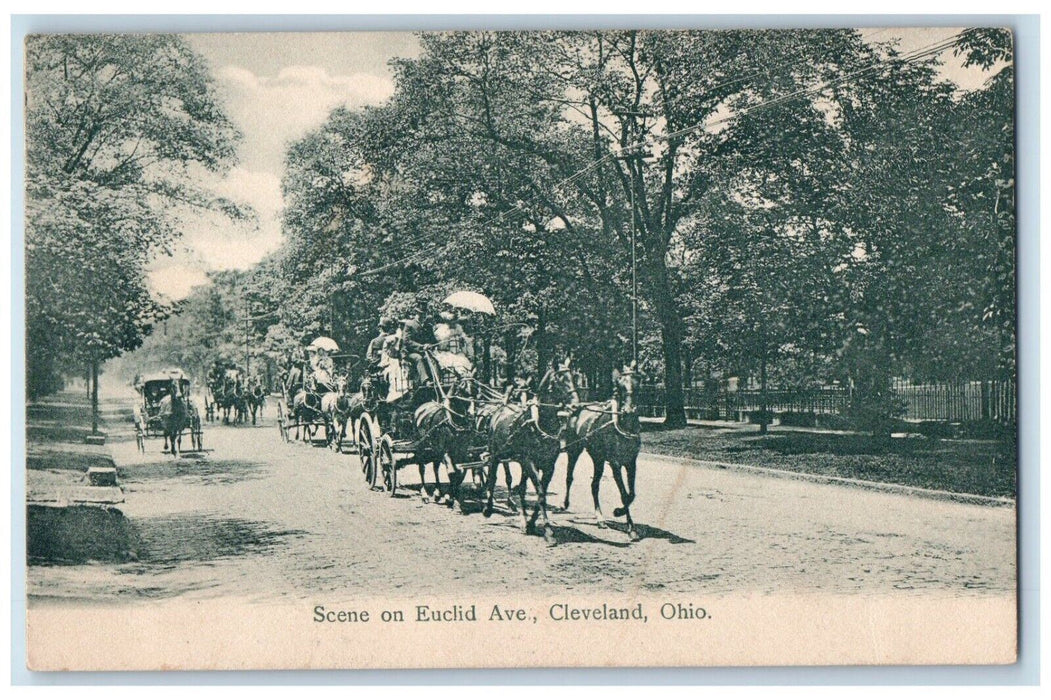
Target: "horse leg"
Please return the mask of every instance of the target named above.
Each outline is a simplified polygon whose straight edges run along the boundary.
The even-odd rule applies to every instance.
[[[454,470],[449,475],[448,506],[455,509],[461,514],[465,514],[462,497],[462,485],[466,477],[466,472],[462,470]],[[491,512],[491,498],[489,504],[490,513],[485,515],[488,517]]]
[[[615,508],[614,514],[617,518],[624,514],[622,511],[627,509],[633,502],[636,496],[635,487],[635,479],[637,468],[637,458],[632,458],[623,465],[627,475],[627,485],[626,496],[624,502],[624,508]]]
[[[518,488],[521,505],[521,512],[523,523],[523,532],[527,534],[531,533],[539,513],[539,504],[540,480],[536,470],[535,465],[530,459],[520,462],[521,472],[521,479]],[[527,481],[532,483],[537,494],[537,504],[531,516],[528,514],[526,501]]]
[[[563,507],[563,511],[568,511],[570,506],[570,497],[571,487],[573,480],[573,475],[576,463],[582,453],[583,448],[572,447],[567,450],[567,468],[565,492]]]
[[[495,490],[496,474],[499,464],[494,454],[489,457],[489,461],[486,480],[487,500],[485,507],[483,509],[483,516],[487,518],[492,516],[494,495]]]
[[[513,492],[512,487],[512,477],[510,463],[505,461],[503,463],[505,478],[505,482],[508,495],[507,500],[507,504],[512,513],[516,512],[517,508],[512,497]]]
[[[547,509],[547,494],[550,483],[553,478],[555,469],[555,461],[552,461],[547,468],[542,470],[540,474],[540,486],[538,494],[538,506],[543,526],[543,536],[547,545],[552,545],[556,544],[554,537],[554,530],[549,519]]]
[[[426,469],[426,465],[422,460],[418,465],[419,474],[421,483],[421,487],[420,492],[423,503],[429,503],[431,499],[430,493],[428,490],[425,477]]]
[[[606,462],[605,457],[601,455],[593,457],[594,470],[591,485],[591,490],[593,498],[594,510],[597,525],[601,528],[605,528],[605,518],[601,510],[600,501],[600,486]]]
[[[440,460],[432,461],[432,470],[434,478],[434,486],[433,499],[436,504],[442,504],[443,500],[443,496],[441,487],[439,465],[440,467]],[[450,484],[450,495],[451,493],[451,488],[454,478],[454,474],[451,473],[448,475]]]
[[[621,471],[622,465],[611,464],[611,469],[616,483],[622,499],[623,507],[614,510],[615,515],[619,515],[623,514],[625,516],[628,529],[628,534],[631,541],[638,541],[640,538],[630,514],[629,506],[634,497],[632,484],[631,492],[626,488]],[[629,481],[633,481],[634,466],[623,465],[624,469],[628,470]]]

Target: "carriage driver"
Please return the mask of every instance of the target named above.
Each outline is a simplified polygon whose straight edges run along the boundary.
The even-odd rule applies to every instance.
[[[416,386],[424,385],[428,380],[428,376],[424,356],[425,351],[430,347],[424,335],[419,322],[415,317],[401,320],[402,327],[400,347],[403,358],[408,361],[410,367],[414,374],[410,381]]]

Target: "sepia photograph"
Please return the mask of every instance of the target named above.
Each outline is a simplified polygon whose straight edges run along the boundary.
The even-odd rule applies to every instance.
[[[1015,42],[1011,29],[977,26],[756,29],[708,29],[699,17],[696,28],[487,31],[30,34],[24,41],[25,525],[26,664],[33,671],[1013,664],[1018,640]]]

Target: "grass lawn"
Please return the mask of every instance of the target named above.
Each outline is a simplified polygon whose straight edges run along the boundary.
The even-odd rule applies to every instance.
[[[790,471],[859,479],[988,496],[1015,497],[1017,450],[1014,442],[933,439],[924,437],[879,438],[863,435],[792,431],[776,431],[764,436],[759,435],[756,428],[732,429],[694,426],[667,431],[658,426],[644,426],[643,451],[666,455],[781,469]]]

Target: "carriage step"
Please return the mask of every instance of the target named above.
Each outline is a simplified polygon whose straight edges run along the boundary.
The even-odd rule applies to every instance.
[[[409,452],[415,450],[415,442],[407,440],[392,441],[392,450],[400,452]]]
[[[477,469],[481,468],[486,466],[487,462],[483,460],[484,461],[468,462],[460,463],[456,465],[456,469],[463,471]]]

